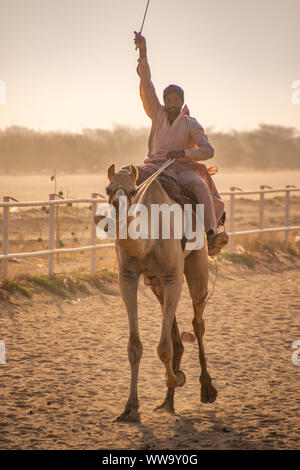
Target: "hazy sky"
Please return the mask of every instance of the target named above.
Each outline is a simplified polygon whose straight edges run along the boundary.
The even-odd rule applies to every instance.
[[[114,123],[135,126],[148,126],[150,122],[141,105],[138,88],[139,80],[136,73],[137,57],[133,42],[133,30],[140,28],[147,0],[0,0],[0,79],[6,82],[6,105],[0,105],[0,129],[15,124],[44,130],[55,129],[79,131],[83,128],[111,128]],[[146,36],[153,81],[160,98],[165,86],[172,82],[184,87],[186,101],[193,116],[205,127],[212,126],[216,129],[253,129],[260,123],[278,124],[300,128],[300,106],[291,103],[292,82],[300,79],[300,0],[151,0],[143,32]]]

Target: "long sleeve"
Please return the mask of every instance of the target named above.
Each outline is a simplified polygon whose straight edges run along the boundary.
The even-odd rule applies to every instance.
[[[189,122],[190,136],[193,144],[193,148],[185,149],[185,156],[194,159],[192,160],[200,161],[209,159],[214,156],[214,150],[208,141],[207,137],[202,126],[198,123],[196,119],[189,117]]]
[[[159,100],[156,94],[154,86],[151,80],[151,74],[149,65],[146,57],[139,59],[139,64],[137,70],[140,77],[140,94],[146,114],[147,114],[152,120],[157,113],[163,108],[159,101]]]

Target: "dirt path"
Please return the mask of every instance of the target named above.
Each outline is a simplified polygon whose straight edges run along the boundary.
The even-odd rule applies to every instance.
[[[205,343],[209,369],[218,390],[218,397],[216,403],[205,405],[200,403],[198,353],[196,343],[185,342],[182,368],[187,377],[186,385],[175,393],[176,416],[153,412],[153,408],[163,400],[165,394],[164,369],[157,356],[156,351],[160,328],[160,309],[148,287],[141,286],[139,293],[139,309],[140,327],[144,350],[140,371],[139,392],[142,420],[141,424],[124,424],[113,421],[123,409],[128,394],[129,366],[126,349],[128,336],[127,314],[123,305],[120,310],[120,297],[116,284],[107,280],[91,295],[82,295],[77,302],[63,300],[54,295],[40,294],[33,300],[15,297],[11,304],[0,303],[0,339],[6,343],[7,364],[0,366],[1,381],[0,396],[0,449],[276,449],[300,449],[300,366],[292,363],[292,342],[300,339],[300,321],[299,270],[286,267],[282,270],[269,268],[253,269],[224,261],[219,265],[220,271],[214,296],[207,305]],[[191,302],[185,286],[178,310],[179,331],[190,331],[192,316]]]

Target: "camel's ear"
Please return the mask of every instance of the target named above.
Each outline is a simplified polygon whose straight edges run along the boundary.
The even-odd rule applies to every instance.
[[[94,223],[97,225],[102,218],[102,216],[96,215],[94,217]]]
[[[115,168],[115,164],[110,165],[107,169],[107,176],[109,179],[110,181],[113,176],[114,176],[116,167]]]
[[[135,185],[138,178],[138,168],[134,165],[130,165],[130,170],[129,172],[134,182]]]

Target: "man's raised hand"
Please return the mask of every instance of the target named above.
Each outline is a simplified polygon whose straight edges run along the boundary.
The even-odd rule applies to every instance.
[[[141,50],[146,50],[146,42],[145,37],[141,35],[142,34],[135,31],[134,32],[135,36],[134,40],[136,47],[140,49]]]

